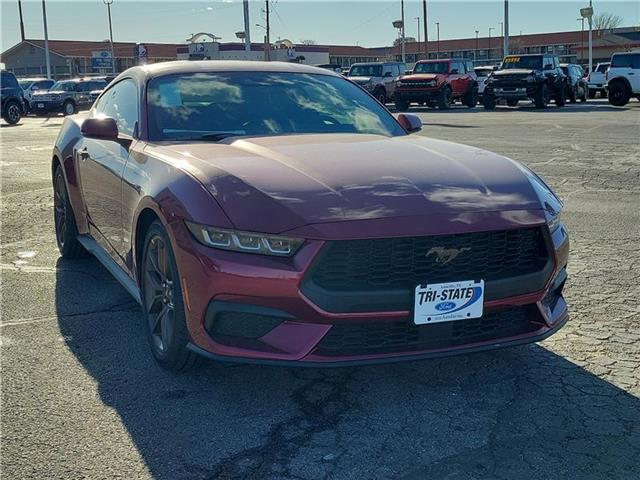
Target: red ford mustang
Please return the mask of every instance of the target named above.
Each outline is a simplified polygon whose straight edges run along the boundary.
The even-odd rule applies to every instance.
[[[557,331],[569,318],[563,295],[569,246],[566,229],[560,221],[561,201],[537,175],[514,161],[486,151],[411,134],[422,126],[417,116],[392,114],[359,87],[331,71],[293,64],[249,62],[173,62],[132,68],[119,75],[101,95],[86,117],[67,117],[55,145],[52,161],[56,236],[62,256],[71,258],[92,253],[142,305],[152,353],[162,367],[177,370],[191,366],[200,355],[221,360],[325,366],[417,359],[539,341]]]

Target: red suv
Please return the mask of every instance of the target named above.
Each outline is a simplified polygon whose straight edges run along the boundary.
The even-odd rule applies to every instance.
[[[436,106],[441,109],[448,109],[454,101],[459,100],[469,108],[475,107],[478,101],[478,87],[476,75],[472,69],[468,70],[464,62],[453,59],[443,59],[441,60],[427,60],[417,62],[412,73],[401,77],[396,84],[395,97],[395,106],[400,111],[406,111],[412,103],[425,104],[430,107]]]

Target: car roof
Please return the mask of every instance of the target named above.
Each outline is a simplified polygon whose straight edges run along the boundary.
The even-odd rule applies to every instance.
[[[453,60],[448,58],[446,59],[434,59],[424,60],[420,60],[415,64],[422,63],[434,63],[449,62]]]

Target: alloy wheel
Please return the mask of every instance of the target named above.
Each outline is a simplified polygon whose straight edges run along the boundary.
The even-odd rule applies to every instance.
[[[21,112],[18,106],[14,103],[8,107],[7,111],[7,115],[9,122],[13,124],[18,122],[20,120]]]
[[[161,353],[165,353],[170,346],[174,332],[174,319],[175,321],[173,275],[164,239],[157,234],[149,242],[149,250],[146,255],[144,269],[145,307],[149,324],[149,328],[152,338],[154,347]]]

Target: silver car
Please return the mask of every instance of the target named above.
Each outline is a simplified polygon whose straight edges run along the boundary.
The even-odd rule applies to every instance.
[[[398,78],[406,73],[406,67],[404,63],[398,62],[373,62],[371,63],[358,63],[352,64],[347,76],[350,80],[358,84],[370,93],[383,105],[394,98],[395,84]]]

